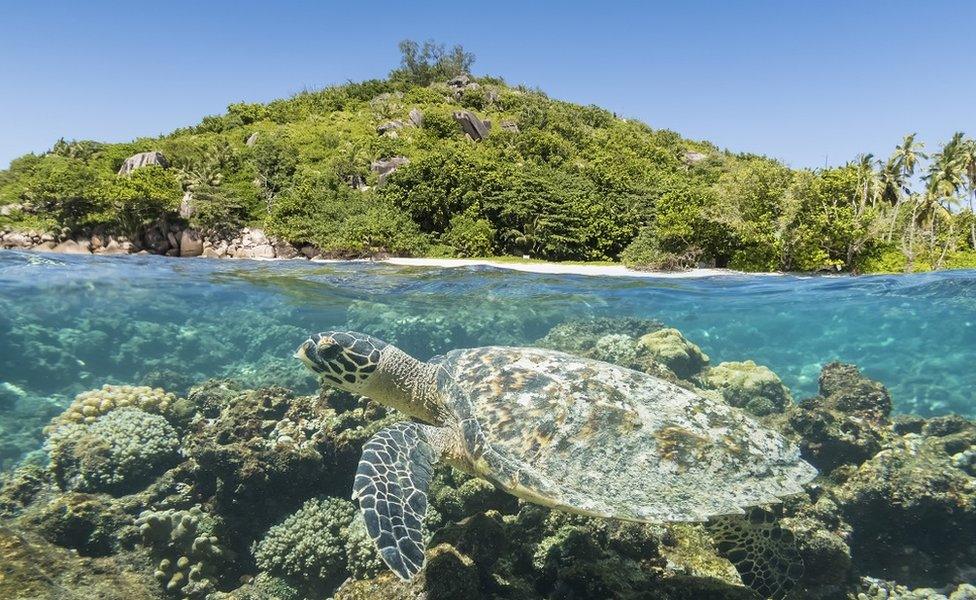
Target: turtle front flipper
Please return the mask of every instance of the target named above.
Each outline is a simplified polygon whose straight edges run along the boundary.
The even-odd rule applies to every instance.
[[[353,499],[358,499],[368,533],[377,545],[380,555],[389,568],[402,579],[409,580],[423,568],[425,557],[425,542],[420,528],[427,510],[427,493],[433,473],[433,467],[445,449],[449,435],[446,429],[410,422],[402,422],[378,431],[364,446],[353,488]]]

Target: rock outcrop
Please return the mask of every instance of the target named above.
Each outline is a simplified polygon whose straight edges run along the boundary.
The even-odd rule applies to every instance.
[[[454,118],[460,126],[466,135],[475,141],[480,141],[488,136],[491,125],[490,121],[486,121],[482,120],[469,111],[457,111],[453,113]]]
[[[402,156],[395,156],[388,158],[375,161],[371,163],[371,171],[377,175],[380,184],[385,183],[386,179],[402,166],[409,164],[409,158]]]
[[[424,120],[424,113],[420,109],[416,108],[412,108],[409,112],[408,118],[411,123],[414,126],[419,128],[423,126]]]
[[[169,162],[161,152],[157,151],[149,151],[132,155],[123,162],[118,172],[118,175],[126,175],[137,169],[151,165],[157,165],[163,168],[169,168]]]
[[[179,242],[180,256],[187,257],[199,256],[203,254],[203,239],[200,233],[193,229],[183,229]]]

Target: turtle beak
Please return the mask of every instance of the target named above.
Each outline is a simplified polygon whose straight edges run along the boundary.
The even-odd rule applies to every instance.
[[[313,358],[317,344],[312,338],[310,338],[301,344],[293,356],[302,362],[311,370],[317,373],[321,371],[321,367],[317,365]]]

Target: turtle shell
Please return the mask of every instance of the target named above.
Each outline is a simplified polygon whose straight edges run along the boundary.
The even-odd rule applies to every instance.
[[[782,436],[764,427],[736,408],[715,401],[648,374],[555,351],[533,348],[486,347],[455,351],[434,360],[443,366],[439,383],[446,403],[457,413],[467,454],[475,472],[523,499],[583,514],[649,522],[701,521],[717,515],[742,514],[743,508],[769,503],[801,491],[801,486],[815,477],[816,472]]]

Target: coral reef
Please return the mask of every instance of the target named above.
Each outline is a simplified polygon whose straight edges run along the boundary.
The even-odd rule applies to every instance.
[[[862,590],[851,596],[851,600],[976,600],[976,586],[964,583],[957,586],[951,586],[947,589],[936,590],[931,588],[920,588],[912,590],[905,586],[888,581],[867,577],[861,583]]]
[[[718,390],[728,404],[742,408],[757,416],[763,416],[782,411],[793,402],[789,391],[776,374],[766,367],[757,365],[751,359],[743,362],[724,362],[707,369],[699,375],[698,381],[704,388]]]
[[[659,330],[662,326],[660,322],[650,319],[624,318],[620,319],[606,318],[592,318],[586,319],[565,321],[554,326],[540,339],[534,345],[588,357],[590,352],[594,349],[600,339],[609,335],[621,335],[635,338]]]
[[[103,600],[164,600],[150,574],[140,568],[139,561],[134,561],[128,556],[93,558],[80,556],[75,552],[48,541],[35,533],[18,528],[8,527],[0,522],[0,598],[7,600],[81,600],[92,598]]]
[[[378,429],[403,417],[366,399],[331,390],[304,396],[276,386],[252,390],[236,381],[210,380],[191,388],[184,398],[150,387],[112,386],[80,395],[49,427],[49,459],[27,461],[0,478],[0,597],[57,598],[259,600],[497,598],[501,599],[622,598],[649,600],[757,598],[729,560],[723,557],[708,525],[692,524],[649,525],[579,517],[520,501],[489,483],[441,465],[436,468],[429,493],[427,568],[409,584],[396,579],[382,564],[353,503],[347,500],[362,444]],[[563,323],[552,328],[539,344],[658,374],[762,415],[763,422],[793,438],[823,476],[775,509],[781,530],[793,538],[806,569],[790,600],[970,599],[976,564],[976,516],[976,424],[960,417],[891,416],[892,400],[886,389],[851,366],[834,362],[821,369],[819,393],[795,405],[774,373],[749,361],[708,367],[706,357],[692,342],[652,321],[607,319]],[[160,373],[155,380],[185,387],[178,377]]]
[[[70,423],[56,427],[50,433],[47,446],[54,474],[64,489],[122,494],[136,490],[150,481],[164,470],[176,464],[179,459],[180,442],[173,427],[163,418],[132,407],[123,407],[108,412],[99,417],[89,415],[83,424]]]
[[[427,357],[457,348],[474,347],[493,344],[500,345],[522,345],[523,340],[532,338],[560,316],[554,309],[538,310],[527,304],[519,313],[514,313],[506,299],[487,296],[479,301],[471,301],[458,305],[440,305],[425,307],[422,312],[410,305],[393,305],[364,301],[353,301],[347,311],[349,328],[370,333],[420,357]]]
[[[0,412],[4,412],[12,410],[23,393],[18,393],[18,388],[6,382],[0,382]]]
[[[117,408],[133,407],[152,414],[166,415],[176,406],[177,398],[174,394],[165,392],[162,388],[152,388],[143,386],[115,385],[106,384],[100,388],[78,394],[66,410],[52,423],[52,428],[66,423],[91,424],[99,417]]]

